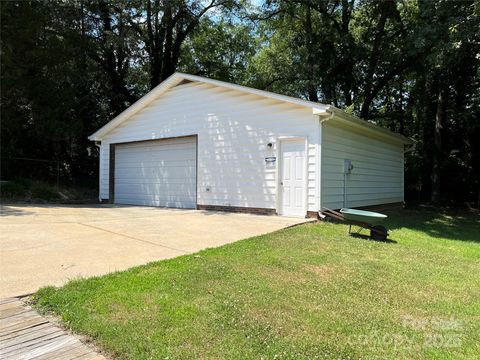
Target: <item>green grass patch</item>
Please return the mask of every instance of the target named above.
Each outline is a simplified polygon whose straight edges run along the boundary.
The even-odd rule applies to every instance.
[[[478,212],[460,213],[423,209],[392,212],[388,222],[391,242],[380,242],[349,236],[345,225],[326,223],[303,225],[191,255],[154,263],[101,277],[73,281],[58,290],[52,287],[41,289],[34,297],[35,306],[58,315],[68,327],[91,338],[101,347],[118,359],[176,359],[199,358],[258,359],[348,359],[371,358],[382,359],[413,358],[476,359],[480,351],[480,228]]]

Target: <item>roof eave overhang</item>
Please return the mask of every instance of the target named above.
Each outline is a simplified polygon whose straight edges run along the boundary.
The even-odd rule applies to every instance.
[[[87,138],[90,140],[93,141],[101,141],[104,136],[116,127],[129,118],[138,112],[160,96],[169,89],[184,80],[180,73],[175,73],[158,85],[148,93],[118,115],[113,119],[98,130]]]
[[[288,96],[229,83],[217,80],[205,78],[198,76],[176,72],[172,75],[120,114],[87,138],[92,141],[101,141],[110,131],[135,114],[159,97],[170,88],[179,84],[183,81],[194,81],[239,91],[260,96],[274,100],[286,102],[295,105],[309,108],[319,112],[326,111],[328,105],[321,104]]]
[[[414,144],[412,140],[402,135],[393,132],[389,130],[369,122],[361,119],[356,116],[349,114],[344,111],[333,106],[328,106],[325,111],[319,111],[314,109],[314,114],[324,117],[323,120],[331,120],[342,123],[347,124],[367,133],[371,133],[389,140],[406,145]]]
[[[87,138],[92,141],[101,141],[112,130],[147,106],[171,88],[179,84],[183,81],[195,81],[248,93],[279,101],[283,101],[295,105],[310,108],[314,115],[321,117],[323,121],[335,119],[335,121],[343,122],[367,132],[371,132],[379,136],[398,142],[405,144],[413,144],[412,140],[366,121],[332,106],[300,99],[288,96],[282,95],[216,80],[178,72],[173,74],[144,96],[105,125]]]

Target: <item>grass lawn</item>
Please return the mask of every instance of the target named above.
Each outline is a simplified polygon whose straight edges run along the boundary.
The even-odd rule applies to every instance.
[[[346,225],[324,223],[303,225],[191,255],[154,263],[101,277],[73,281],[60,289],[44,288],[35,295],[34,301],[39,308],[56,313],[74,331],[88,335],[98,345],[116,358],[123,359],[205,358],[252,359],[362,359],[416,358],[475,359],[480,355],[480,220],[478,212],[435,211],[427,209],[392,211],[387,225],[391,230],[391,242],[380,242],[348,236]]]

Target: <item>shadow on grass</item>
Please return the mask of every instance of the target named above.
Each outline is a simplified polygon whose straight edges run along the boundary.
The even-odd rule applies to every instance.
[[[385,212],[390,216],[385,222],[385,226],[390,230],[404,228],[422,232],[436,238],[443,238],[452,240],[472,242],[480,243],[480,214],[478,210],[446,208],[436,208],[424,206],[414,208]]]
[[[355,232],[356,233],[351,233],[350,236],[360,239],[365,240],[383,243],[394,244],[398,243],[395,240],[388,238],[384,240],[380,240],[376,239],[373,238],[368,235]]]

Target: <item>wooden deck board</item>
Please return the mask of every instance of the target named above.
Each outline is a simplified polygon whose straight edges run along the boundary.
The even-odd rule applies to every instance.
[[[23,346],[27,346],[27,342],[41,341],[47,336],[51,336],[55,334],[60,334],[64,332],[62,330],[55,327],[51,327],[42,329],[12,338],[5,340],[0,340],[0,355],[2,351],[19,344],[19,343]]]
[[[0,338],[0,342],[5,341],[11,338],[14,338],[18,336],[22,336],[29,333],[41,330],[42,329],[54,327],[55,326],[48,322],[42,324],[24,329],[8,333],[9,334],[1,335]]]
[[[19,299],[17,298],[3,298],[5,299],[0,299],[0,304],[6,304],[12,302],[19,301]]]
[[[0,322],[0,335],[4,335],[21,330],[36,326],[36,325],[40,325],[48,322],[49,321],[44,318],[39,316],[31,319],[28,319],[20,323],[15,324],[7,327],[2,327],[2,325]]]
[[[66,337],[65,333],[61,331],[55,333],[51,333],[40,337],[25,341],[20,341],[16,343],[11,344],[7,347],[0,349],[0,356],[8,356],[8,354],[19,352],[29,351],[36,348],[41,347],[45,345],[53,342],[57,342],[60,337],[60,340]]]
[[[8,303],[0,304],[0,311],[1,311],[12,308],[13,307],[23,306],[24,305],[21,301],[17,300],[17,301],[10,302]]]
[[[24,313],[29,311],[29,309],[25,308],[20,307],[22,306],[16,306],[4,310],[0,310],[1,311],[0,316],[0,321],[4,320],[2,319],[7,319],[12,316]]]
[[[33,309],[25,304],[19,298],[10,298],[6,299],[0,299],[0,358],[5,360],[14,359],[32,359],[43,360],[60,359],[69,360],[73,359],[82,360],[104,360],[105,358],[97,353],[90,347],[84,344],[78,339],[54,324],[50,322]]]
[[[70,356],[70,359],[74,358],[76,352],[78,348],[85,348],[83,344],[80,342],[78,342],[50,352],[47,354],[40,355],[33,358],[33,359],[38,360],[64,359],[66,356]]]
[[[55,360],[62,360],[79,359],[87,357],[92,357],[96,355],[93,351],[93,350],[89,349],[84,346],[78,346],[80,347],[72,348],[61,354],[55,356]]]
[[[76,342],[77,340],[66,335],[64,336],[55,338],[38,346],[29,348],[18,349],[12,352],[10,352],[4,355],[3,359],[31,359],[39,355],[45,354],[58,349]]]
[[[10,317],[2,318],[0,321],[0,327],[3,328],[7,328],[9,327],[33,318],[40,317],[36,311],[32,310],[28,310],[28,311],[19,312],[19,313],[8,316]]]

